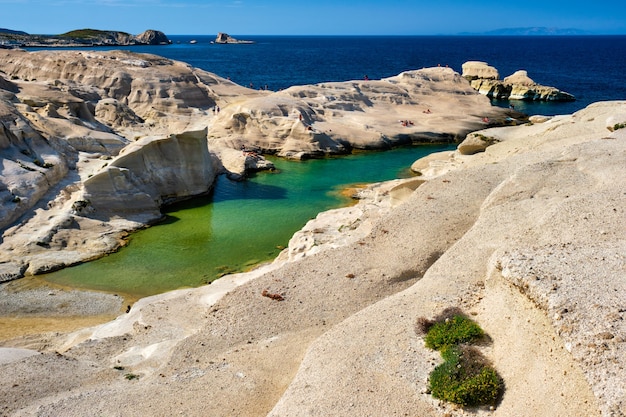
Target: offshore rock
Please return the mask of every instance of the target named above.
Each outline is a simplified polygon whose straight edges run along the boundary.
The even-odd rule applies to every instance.
[[[151,45],[162,45],[169,44],[172,42],[168,38],[163,32],[154,30],[148,30],[143,32],[135,37],[137,41],[142,44]]]
[[[534,101],[574,101],[575,97],[554,87],[540,85],[534,82],[528,75],[526,71],[520,70],[500,81],[496,69],[483,62],[471,61],[463,64],[463,76],[469,81],[472,88],[490,98],[497,99],[512,99]]]
[[[250,44],[254,43],[253,41],[245,40],[240,40],[236,39],[225,33],[220,32],[217,36],[214,42],[214,43],[221,44]]]

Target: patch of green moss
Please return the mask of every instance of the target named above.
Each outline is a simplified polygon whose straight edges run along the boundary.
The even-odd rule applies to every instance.
[[[466,350],[458,346],[445,346],[441,351],[444,363],[436,367],[431,373],[429,379],[429,388],[432,395],[436,398],[463,406],[476,406],[490,404],[494,404],[500,395],[502,383],[496,371],[490,366],[486,365],[484,359],[477,350]]]
[[[451,309],[443,312],[438,318],[433,321],[423,318],[418,319],[416,326],[418,333],[425,333],[425,343],[427,347],[440,351],[444,362],[436,367],[429,376],[429,390],[433,397],[463,406],[495,405],[504,390],[503,380],[485,357],[475,348],[467,345],[485,336],[483,330],[474,322],[460,313],[459,309]]]
[[[448,318],[441,322],[435,323],[428,331],[425,338],[426,347],[436,350],[440,350],[446,346],[452,346],[464,343],[469,343],[483,336],[483,331],[476,323],[462,315],[456,314],[452,318]]]

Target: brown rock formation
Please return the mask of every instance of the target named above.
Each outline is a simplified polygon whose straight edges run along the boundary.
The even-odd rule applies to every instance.
[[[154,30],[147,30],[138,35],[134,38],[140,43],[150,45],[162,45],[172,43],[163,32]]]
[[[240,40],[236,39],[225,33],[220,32],[217,36],[214,42],[214,43],[221,44],[250,44],[255,43],[252,41],[244,40]]]

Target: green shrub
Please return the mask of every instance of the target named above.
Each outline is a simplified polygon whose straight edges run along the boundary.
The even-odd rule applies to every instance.
[[[457,314],[451,318],[445,320],[445,321],[434,324],[428,331],[425,338],[426,347],[436,350],[440,350],[445,346],[453,346],[462,343],[469,343],[483,336],[483,331],[478,325],[471,320],[461,315]]]
[[[618,130],[624,128],[626,128],[626,123],[616,123],[613,127],[614,132],[616,130]]]
[[[423,318],[418,319],[416,326],[418,334],[425,330],[425,343],[427,347],[440,351],[444,362],[435,368],[431,373],[428,381],[430,393],[436,398],[463,406],[476,406],[496,403],[504,388],[503,381],[484,356],[477,349],[467,345],[484,336],[482,329],[474,322],[460,313],[459,309],[447,309],[433,321]]]
[[[495,403],[500,395],[502,385],[501,380],[496,371],[491,366],[484,364],[484,360],[479,360],[477,365],[475,361],[478,354],[483,359],[478,350],[469,355],[458,346],[445,346],[441,352],[445,362],[438,366],[431,372],[429,380],[429,388],[432,395],[439,399],[464,406],[475,406]]]

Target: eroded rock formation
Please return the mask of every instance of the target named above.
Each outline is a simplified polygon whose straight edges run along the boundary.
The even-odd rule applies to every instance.
[[[499,79],[499,73],[494,67],[490,66],[486,63],[478,61],[469,61],[463,64],[463,77],[469,80],[472,87],[479,92],[491,98],[498,99],[531,100],[529,101],[571,101],[576,100],[574,96],[568,93],[561,91],[554,87],[545,86],[538,84],[532,80],[524,70],[520,70],[502,80]]]
[[[130,218],[139,213],[146,222],[146,216],[153,216],[152,221],[161,218],[160,207],[166,203],[206,193],[211,189],[219,167],[218,161],[213,160],[206,145],[206,130],[195,132],[187,132],[167,138],[143,138],[129,145],[115,158],[96,174],[84,181],[84,205],[79,211],[98,216],[120,216]]]
[[[147,30],[140,34],[135,37],[138,43],[149,45],[162,45],[172,43],[168,38],[163,32],[155,30]]]

